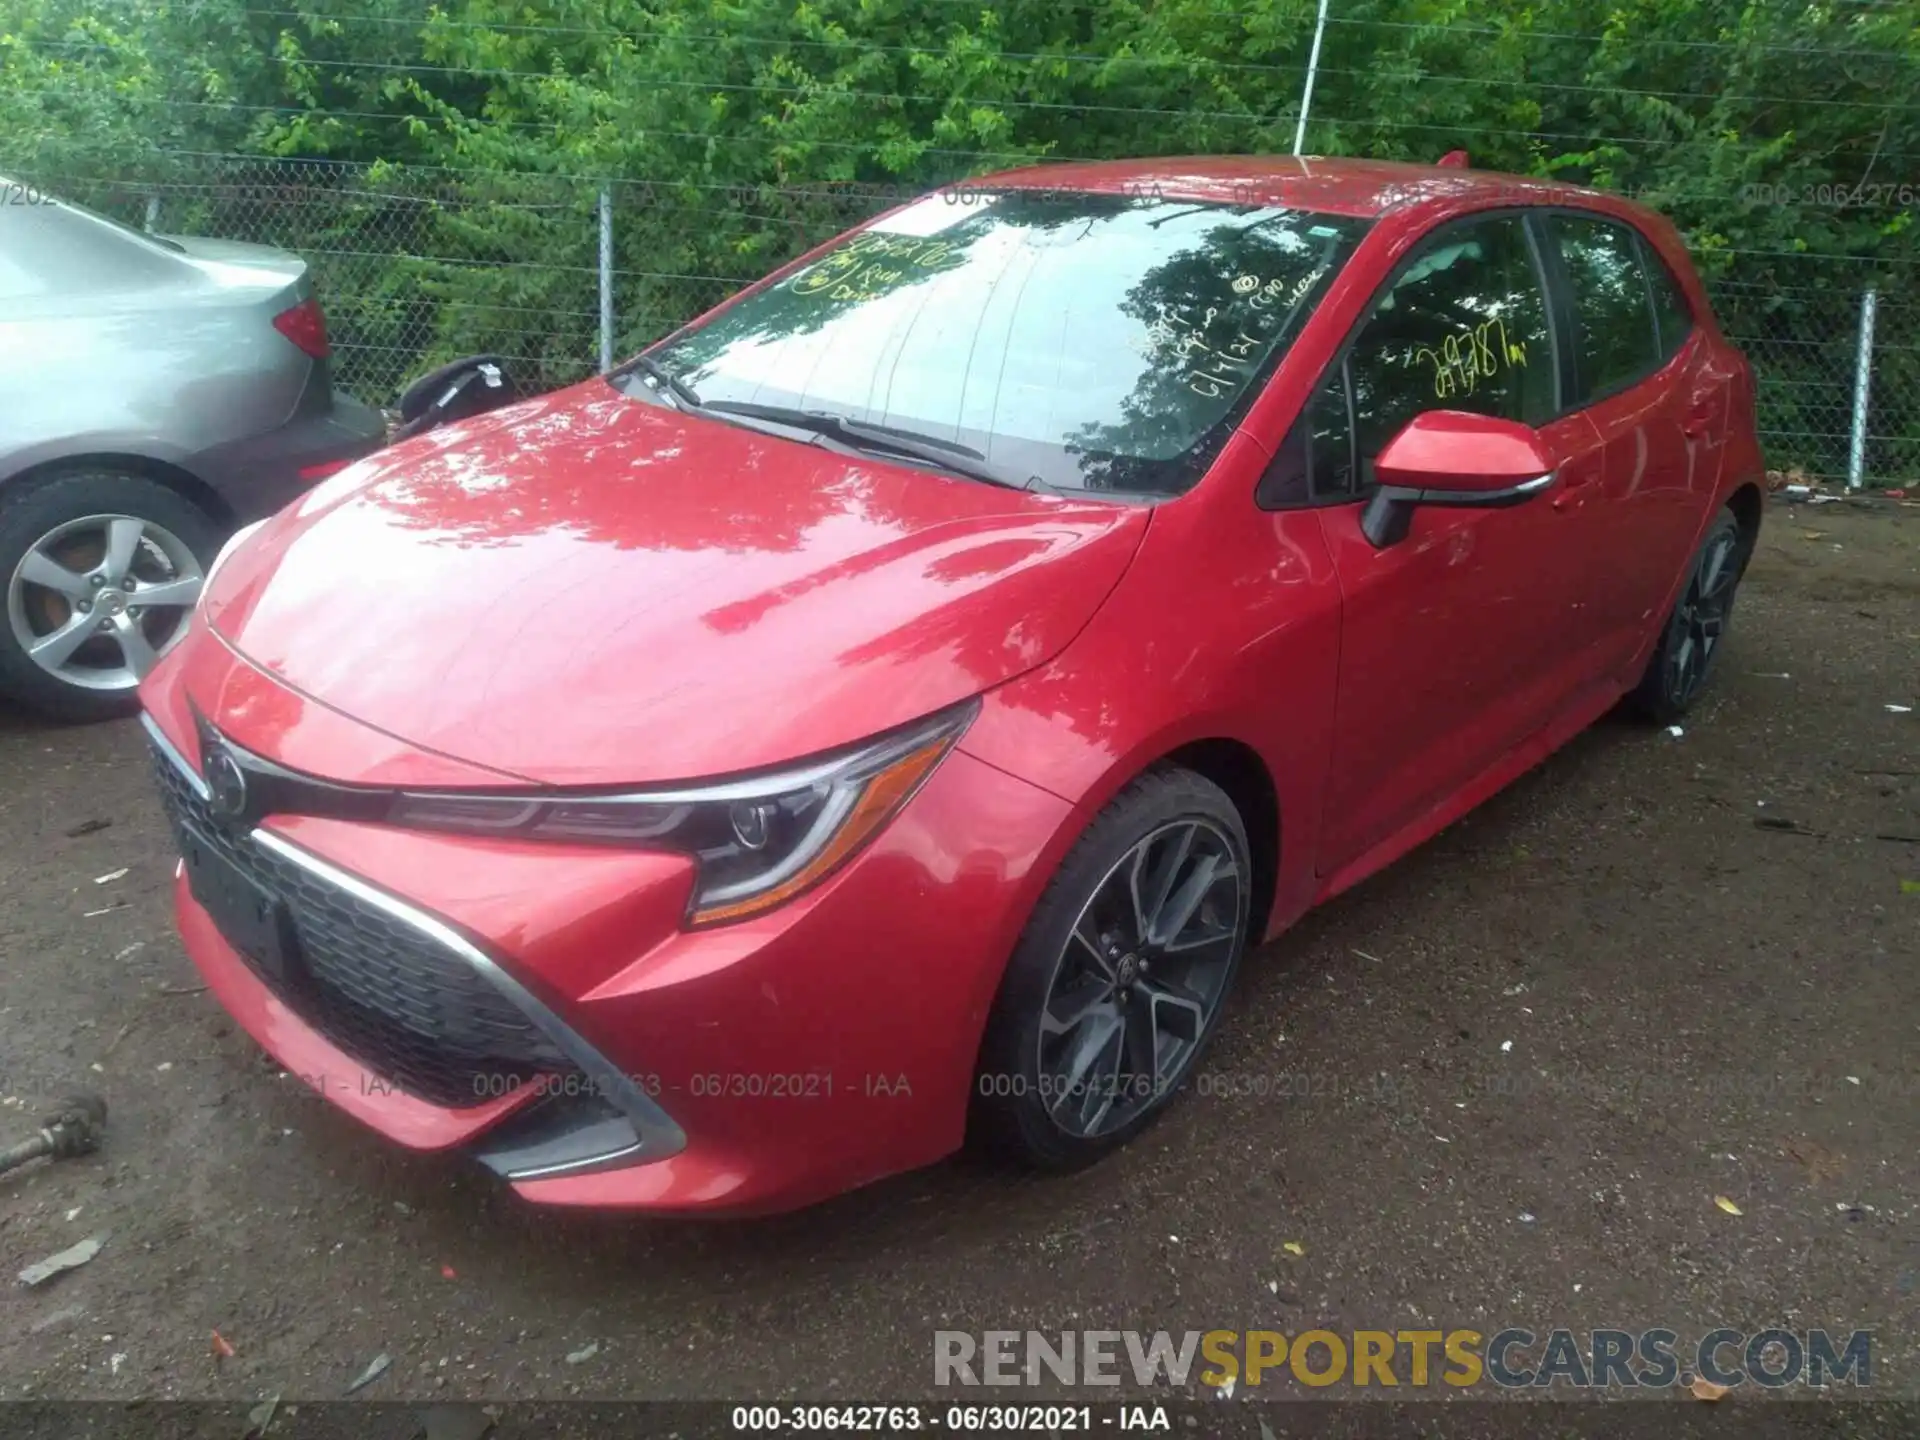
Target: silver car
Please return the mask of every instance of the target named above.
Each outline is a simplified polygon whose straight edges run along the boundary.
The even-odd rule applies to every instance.
[[[0,175],[0,577],[5,583],[6,623],[0,626],[0,694],[57,717],[89,718],[128,710],[138,681],[185,629],[204,574],[232,528],[277,509],[306,487],[382,444],[384,418],[331,386],[325,322],[302,259],[268,247],[179,236],[147,236]]]

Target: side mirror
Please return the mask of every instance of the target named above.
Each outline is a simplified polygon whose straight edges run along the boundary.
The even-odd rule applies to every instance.
[[[1379,549],[1406,538],[1414,509],[1425,504],[1494,508],[1522,503],[1552,485],[1556,470],[1537,431],[1522,423],[1465,412],[1437,410],[1417,414],[1376,456],[1373,469],[1378,484],[1361,518],[1362,534]]]

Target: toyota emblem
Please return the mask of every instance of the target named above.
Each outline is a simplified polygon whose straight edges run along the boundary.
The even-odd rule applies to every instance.
[[[231,751],[216,743],[209,748],[204,761],[203,768],[209,791],[211,808],[218,817],[229,820],[238,819],[244,812],[248,798],[246,776]]]

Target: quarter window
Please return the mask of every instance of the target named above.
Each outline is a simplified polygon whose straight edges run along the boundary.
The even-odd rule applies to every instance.
[[[1342,366],[1336,365],[1327,380],[1318,387],[1259,483],[1255,501],[1263,509],[1289,508],[1316,501],[1341,498],[1351,492],[1352,444]]]
[[[1633,232],[1626,226],[1591,218],[1557,215],[1550,222],[1567,275],[1573,302],[1577,403],[1584,404],[1620,390],[1651,374],[1662,362],[1652,302]]]

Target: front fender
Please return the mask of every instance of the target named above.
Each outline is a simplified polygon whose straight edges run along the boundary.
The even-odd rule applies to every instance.
[[[1310,510],[1264,513],[1251,506],[1205,506],[1197,496],[1159,509],[1133,565],[1086,629],[1055,660],[990,692],[960,745],[968,753],[1070,802],[1072,810],[1048,849],[1045,870],[1050,875],[1075,839],[1126,784],[1165,757],[1200,741],[1229,740],[1250,750],[1266,769],[1279,808],[1281,833],[1270,932],[1292,921],[1310,903],[1323,785],[1331,754],[1339,659],[1340,595],[1317,514]]]

